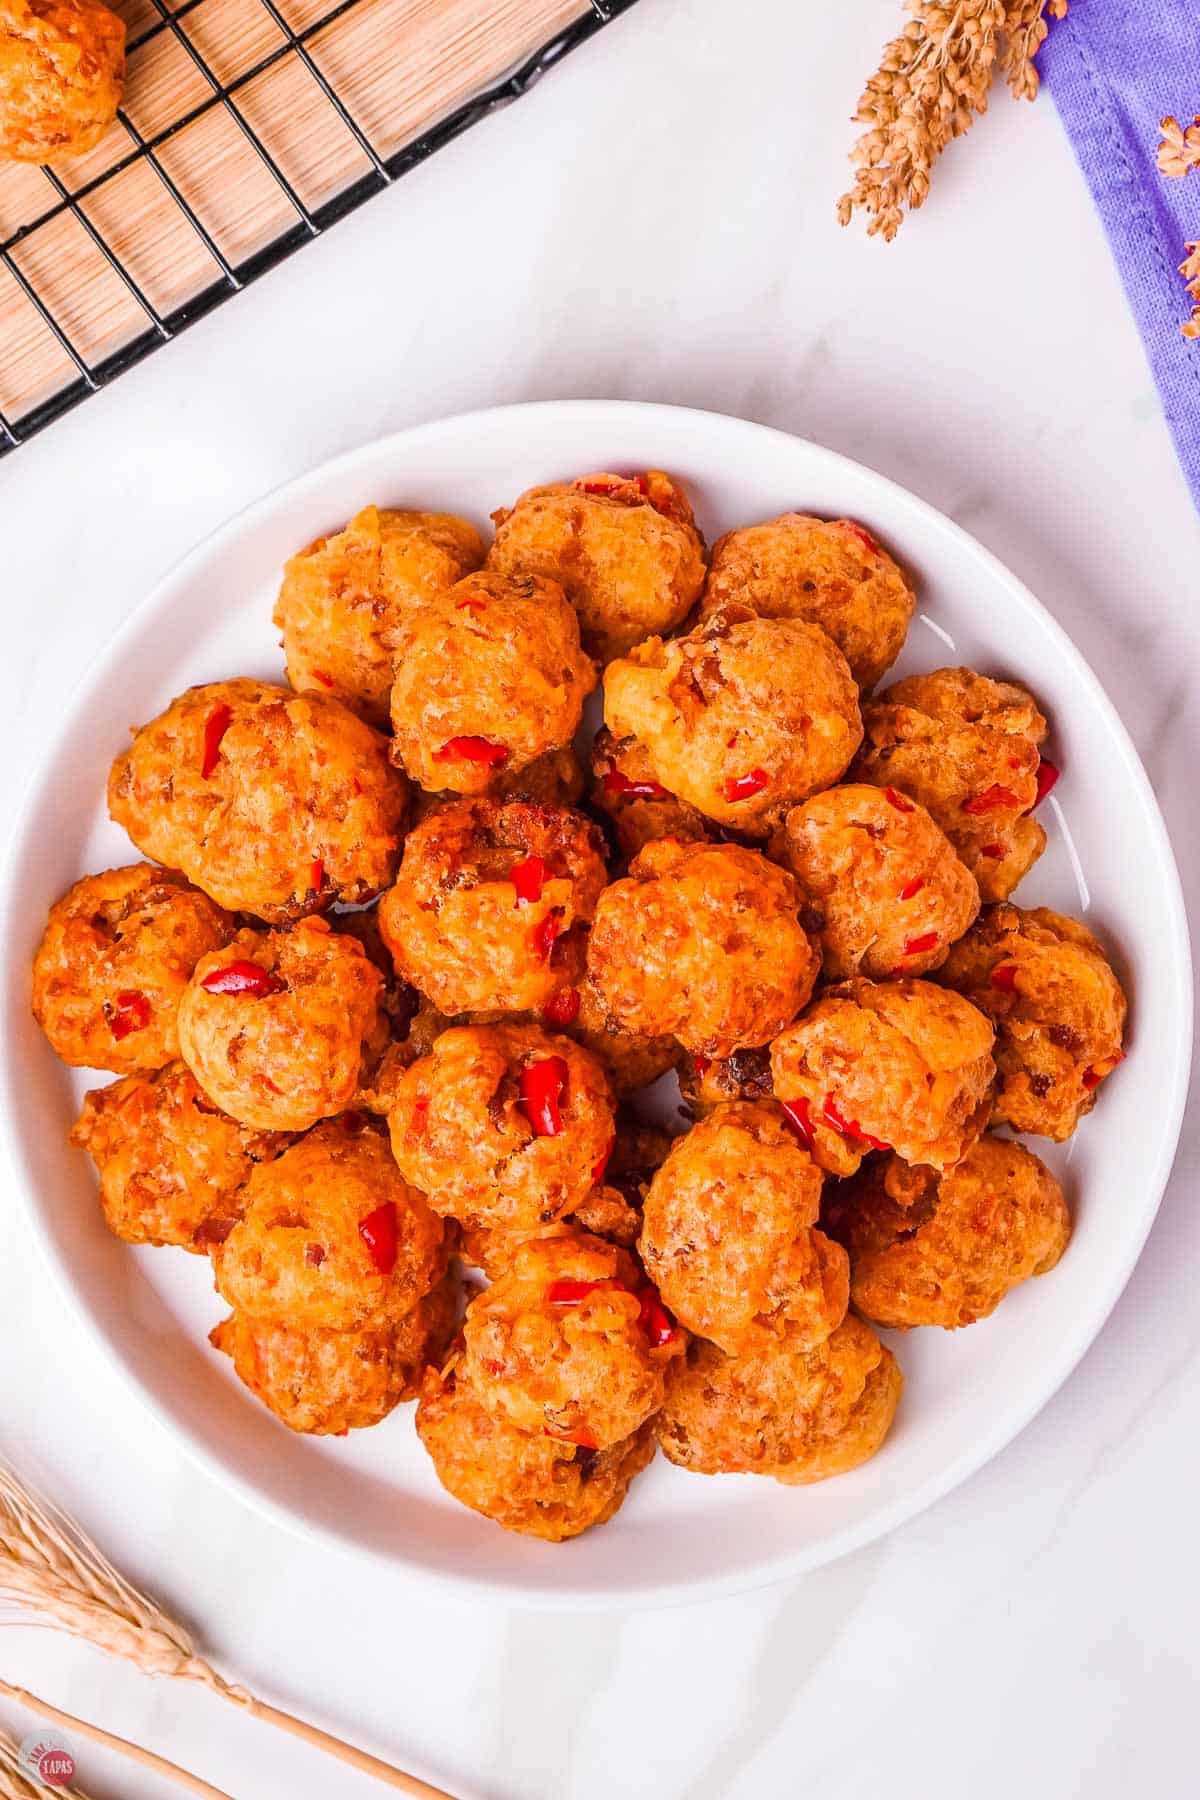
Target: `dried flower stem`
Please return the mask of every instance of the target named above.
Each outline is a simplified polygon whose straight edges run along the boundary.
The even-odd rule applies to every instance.
[[[0,1679],[0,1693],[53,1723],[68,1729],[74,1735],[114,1751],[168,1779],[204,1800],[234,1800],[229,1794],[196,1776],[172,1761],[51,1705],[28,1691]],[[44,1790],[28,1789],[32,1793],[44,1794]]]

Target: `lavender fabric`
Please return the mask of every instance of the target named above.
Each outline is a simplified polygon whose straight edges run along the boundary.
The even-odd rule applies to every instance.
[[[1200,240],[1200,169],[1181,179],[1164,179],[1155,165],[1161,118],[1172,113],[1186,127],[1200,110],[1200,0],[1073,0],[1066,19],[1053,21],[1038,63],[1096,203],[1145,344],[1186,478],[1200,507],[1200,340],[1189,341],[1179,333],[1192,308],[1178,268],[1186,242]]]

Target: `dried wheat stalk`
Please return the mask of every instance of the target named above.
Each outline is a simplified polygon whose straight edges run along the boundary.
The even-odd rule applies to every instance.
[[[1169,115],[1160,122],[1163,136],[1157,150],[1158,169],[1167,178],[1183,179],[1194,169],[1200,169],[1200,115],[1196,115],[1188,127],[1184,129],[1174,117]],[[1195,303],[1189,319],[1180,328],[1185,339],[1200,340],[1200,243],[1188,242],[1185,246],[1185,261],[1178,266],[1189,296]]]

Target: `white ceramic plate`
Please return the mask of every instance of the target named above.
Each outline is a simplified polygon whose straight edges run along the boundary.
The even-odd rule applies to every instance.
[[[894,484],[813,444],[723,416],[638,404],[570,402],[508,408],[427,425],[355,451],[259,502],[194,551],[137,611],[49,735],[0,895],[6,952],[1,1099],[16,1183],[59,1282],[156,1416],[194,1457],[261,1511],[318,1541],[326,1533],[446,1585],[547,1606],[658,1604],[715,1595],[801,1572],[879,1536],[943,1494],[1006,1445],[1058,1388],[1103,1324],[1139,1253],[1168,1177],[1183,1108],[1191,1041],[1189,954],[1179,882],[1161,819],[1142,767],[1112,707],[1076,649],[1022,585],[964,532]],[[1012,1294],[991,1320],[960,1333],[916,1332],[896,1344],[908,1381],[896,1427],[880,1455],[850,1476],[800,1491],[752,1477],[697,1478],[657,1460],[612,1524],[561,1548],[511,1536],[461,1507],[440,1490],[405,1407],[377,1429],[330,1442],[291,1435],[235,1382],[229,1362],[206,1347],[206,1332],[222,1313],[206,1261],[175,1250],[130,1250],[103,1227],[89,1162],[65,1142],[85,1080],[58,1065],[29,1015],[29,965],[48,905],[81,873],[134,860],[130,844],[104,815],[105,772],[129,732],[188,685],[240,674],[282,678],[271,608],[283,559],[369,502],[462,511],[486,529],[488,512],[530,485],[589,470],[661,466],[685,479],[706,536],[791,509],[864,520],[919,579],[919,610],[899,672],[960,662],[1030,682],[1052,721],[1051,753],[1065,773],[1044,812],[1050,847],[1017,897],[1083,916],[1110,948],[1131,995],[1130,1054],[1065,1152],[1036,1146],[1066,1179],[1077,1217],[1074,1241],[1058,1270]]]

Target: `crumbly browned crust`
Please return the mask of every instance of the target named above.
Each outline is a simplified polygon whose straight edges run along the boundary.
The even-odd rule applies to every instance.
[[[115,117],[121,101],[125,70],[125,25],[115,12],[98,0],[6,0],[0,18],[0,158],[41,164],[83,154],[95,147]]]
[[[657,778],[650,754],[633,736],[616,739],[607,728],[600,729],[594,740],[591,761],[592,781],[589,793],[590,804],[609,819],[618,851],[627,862],[637,855],[650,841],[670,837],[682,842],[706,841],[717,835],[713,822],[693,806],[671,794]]]
[[[682,1101],[693,1118],[700,1118],[722,1104],[739,1100],[756,1101],[773,1097],[769,1044],[734,1052],[730,1057],[721,1058],[688,1055],[679,1067],[679,1082]]]

